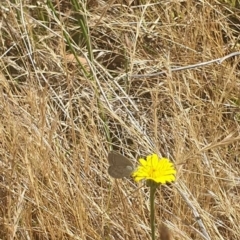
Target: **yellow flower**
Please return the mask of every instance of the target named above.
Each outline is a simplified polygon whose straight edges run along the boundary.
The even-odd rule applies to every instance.
[[[139,159],[140,164],[138,168],[133,172],[132,176],[134,177],[135,181],[139,181],[144,179],[148,180],[152,180],[157,183],[161,183],[164,184],[167,182],[171,182],[175,181],[175,177],[176,171],[173,165],[173,163],[171,163],[169,159],[165,158],[159,158],[157,154],[147,155],[147,160],[143,159]]]

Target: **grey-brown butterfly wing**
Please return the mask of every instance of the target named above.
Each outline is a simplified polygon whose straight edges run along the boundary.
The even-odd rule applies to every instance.
[[[114,151],[111,151],[108,155],[108,160],[110,167],[109,165],[108,171],[109,175],[114,178],[118,178],[129,177],[130,175],[133,171],[134,170],[132,162],[129,159],[122,155]]]

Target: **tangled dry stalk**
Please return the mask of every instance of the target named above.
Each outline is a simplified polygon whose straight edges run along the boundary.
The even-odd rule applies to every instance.
[[[107,175],[107,153],[112,148],[126,155],[136,164],[138,157],[154,152],[172,159],[178,171],[177,181],[174,185],[160,188],[157,196],[156,209],[158,235],[160,240],[177,239],[240,239],[240,161],[239,133],[240,129],[240,57],[236,56],[217,64],[173,72],[171,68],[204,62],[223,57],[233,52],[239,52],[240,13],[238,1],[219,2],[215,0],[199,1],[125,1],[113,0],[107,1],[59,1],[7,0],[1,3],[0,22],[0,45],[1,53],[0,92],[0,239],[118,239],[150,239],[148,199],[149,195],[146,186],[140,187],[130,179],[115,181]],[[145,75],[162,71],[166,74],[151,77],[135,78],[130,75]]]

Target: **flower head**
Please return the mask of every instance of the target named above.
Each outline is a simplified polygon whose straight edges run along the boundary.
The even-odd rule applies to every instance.
[[[173,165],[173,163],[171,163],[169,159],[165,158],[159,158],[157,154],[153,154],[147,156],[146,160],[141,158],[142,159],[139,159],[140,164],[138,168],[133,172],[132,176],[134,177],[135,181],[139,181],[144,179],[149,180],[151,180],[157,183],[161,183],[164,184],[167,182],[171,182],[175,181],[175,177],[176,171]]]

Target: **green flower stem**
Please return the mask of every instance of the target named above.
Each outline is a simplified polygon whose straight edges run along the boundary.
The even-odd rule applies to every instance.
[[[154,200],[155,194],[157,186],[156,185],[154,182],[151,182],[150,185],[150,216],[151,230],[151,234],[152,240],[155,240],[155,217]]]

